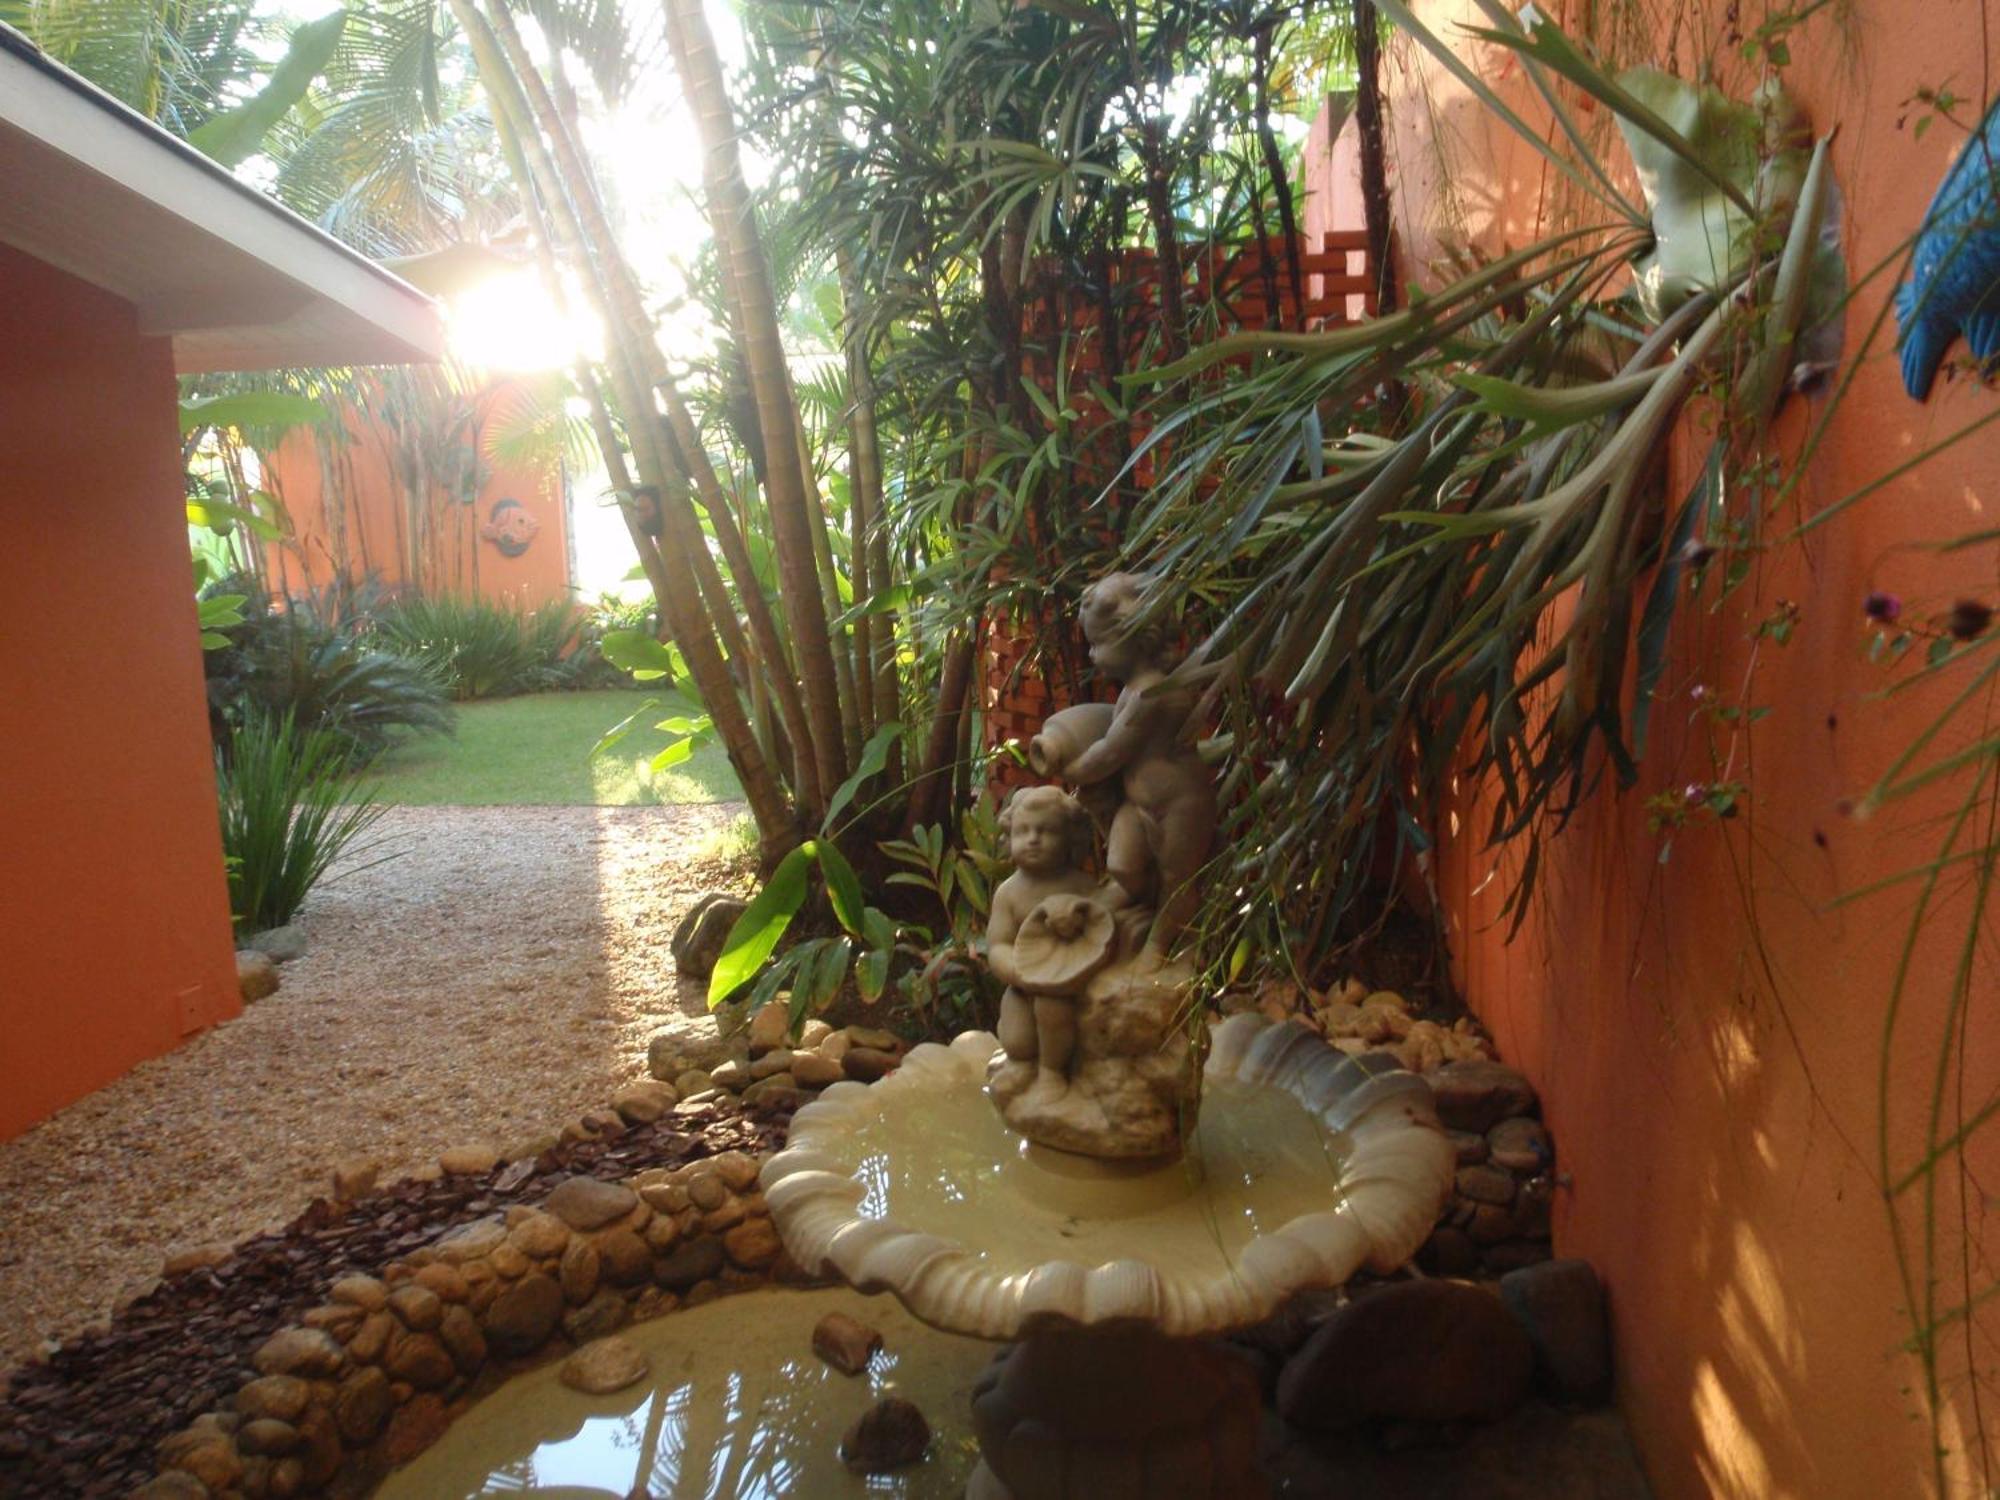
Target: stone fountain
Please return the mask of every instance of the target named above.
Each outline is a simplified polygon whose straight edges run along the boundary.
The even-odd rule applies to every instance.
[[[1194,968],[1175,948],[1194,910],[1216,823],[1215,777],[1194,746],[1194,695],[1174,680],[1166,630],[1144,614],[1148,579],[1115,573],[1085,592],[1081,619],[1094,664],[1123,684],[1117,701],[1057,713],[1028,748],[1034,769],[1063,783],[1017,791],[1002,814],[1016,871],[994,891],[987,960],[1006,988],[998,1035],[979,1031],[914,1049],[899,1070],[876,1084],[837,1083],[795,1116],[788,1146],[764,1166],[762,1186],[787,1248],[802,1267],[894,1296],[936,1328],[1009,1344],[976,1387],[972,1411],[983,1459],[966,1492],[970,1500],[1253,1500],[1267,1493],[1255,1463],[1260,1397],[1250,1368],[1209,1338],[1266,1318],[1293,1293],[1404,1265],[1430,1231],[1449,1191],[1454,1160],[1424,1081],[1375,1056],[1347,1057],[1301,1025],[1235,1016],[1201,1037]],[[1088,874],[1099,822],[1105,826],[1104,875]]]

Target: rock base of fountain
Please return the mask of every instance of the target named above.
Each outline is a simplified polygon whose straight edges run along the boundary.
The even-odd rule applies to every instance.
[[[966,1500],[1263,1500],[1270,1492],[1255,1463],[1261,1408],[1257,1380],[1245,1360],[1210,1342],[1166,1337],[1150,1329],[1048,1330],[1003,1350],[974,1388],[973,1417],[984,1460],[967,1487]]]
[[[1065,1151],[1102,1158],[1138,1159],[1176,1156],[1195,1122],[1200,1068],[1189,1040],[1188,1012],[1195,977],[1190,965],[1143,954],[1111,964],[1092,977],[1076,1001],[1077,1062],[1067,1078],[1052,1074],[1035,1062],[997,1054],[987,1087],[1007,1124],[1031,1141]]]

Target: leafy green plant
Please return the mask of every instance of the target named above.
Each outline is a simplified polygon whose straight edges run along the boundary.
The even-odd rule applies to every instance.
[[[531,611],[485,599],[444,596],[405,596],[377,611],[374,622],[376,638],[400,655],[423,663],[449,686],[452,698],[463,701],[533,692],[572,685],[581,674],[577,651],[581,630],[581,618],[566,605]]]
[[[291,714],[274,715],[254,710],[233,730],[227,753],[216,756],[217,787],[232,914],[239,928],[255,932],[288,923],[334,861],[380,818],[385,809],[350,776],[351,754],[339,736],[324,730],[301,728]]]
[[[230,753],[231,729],[256,714],[291,717],[302,729],[327,731],[357,763],[366,763],[401,732],[452,732],[451,710],[444,686],[428,667],[371,645],[366,636],[365,615],[332,602],[292,601],[290,608],[278,609],[260,586],[241,576],[210,585],[217,594],[242,594],[244,619],[227,645],[205,654],[212,727],[225,754]]]

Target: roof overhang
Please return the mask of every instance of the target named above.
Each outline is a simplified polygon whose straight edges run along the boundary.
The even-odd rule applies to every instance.
[[[215,162],[41,54],[17,33],[0,25],[0,241],[133,303],[145,334],[171,338],[177,370],[187,372],[437,361],[445,338],[438,306],[415,289],[236,178]]]

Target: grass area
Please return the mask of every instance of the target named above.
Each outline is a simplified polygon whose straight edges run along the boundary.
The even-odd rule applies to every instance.
[[[628,690],[550,693],[459,705],[456,738],[429,735],[395,746],[364,777],[388,803],[406,805],[641,805],[712,802],[739,798],[742,793],[719,743],[710,742],[676,767],[654,774],[647,764],[673,738],[651,724],[672,715],[692,716],[700,711],[677,694],[651,695]],[[593,761],[588,754],[601,735],[639,708],[652,695],[661,702],[622,743]]]

